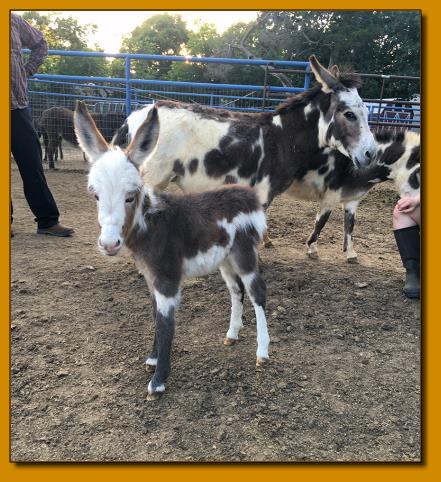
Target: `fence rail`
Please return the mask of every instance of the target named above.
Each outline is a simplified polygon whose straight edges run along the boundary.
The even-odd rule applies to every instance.
[[[110,138],[125,117],[135,110],[160,99],[176,100],[201,104],[216,108],[253,112],[271,111],[288,96],[308,89],[311,81],[310,63],[306,61],[288,61],[284,60],[213,58],[116,53],[49,50],[49,56],[104,58],[124,59],[124,76],[111,77],[72,75],[36,74],[29,79],[29,95],[32,114],[38,128],[43,120],[47,124],[55,124],[55,116],[67,116],[60,108],[73,110],[76,98],[84,100],[96,117],[97,122]],[[202,64],[219,64],[254,67],[263,80],[261,84],[231,84],[223,83],[174,81],[159,79],[146,79],[134,78],[134,62],[168,62],[180,62]],[[382,85],[377,99],[365,99],[369,114],[369,123],[373,129],[386,128],[396,130],[407,128],[418,130],[420,126],[420,107],[418,102],[384,99],[385,83],[389,81],[419,82],[419,77],[372,74],[359,74],[368,79],[377,79]],[[269,81],[272,74],[283,74],[293,84],[289,86],[271,85]],[[64,117],[64,125],[56,137],[69,140],[68,130],[73,132],[72,121]],[[49,146],[44,138],[46,150],[62,155],[54,145]],[[55,107],[48,115],[47,110]],[[262,66],[265,71],[262,76]]]

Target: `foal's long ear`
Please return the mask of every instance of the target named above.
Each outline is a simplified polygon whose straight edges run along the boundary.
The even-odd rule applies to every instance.
[[[103,154],[109,150],[109,146],[101,134],[98,130],[94,121],[87,109],[85,103],[81,101],[76,101],[76,108],[74,112],[74,127],[78,142],[81,148],[87,156],[90,162],[94,162]]]
[[[146,158],[153,150],[156,146],[159,134],[159,123],[158,110],[156,106],[153,106],[150,110],[145,120],[138,129],[133,139],[126,150],[127,158],[138,167],[143,163]]]
[[[330,93],[335,90],[340,84],[334,73],[338,73],[338,67],[336,66],[331,67],[331,71],[327,70],[325,67],[320,64],[315,55],[311,55],[309,59],[311,68],[315,76],[317,81],[321,84],[322,91],[326,93]]]

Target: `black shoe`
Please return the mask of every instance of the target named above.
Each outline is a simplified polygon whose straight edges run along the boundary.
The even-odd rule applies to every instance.
[[[71,236],[74,232],[75,231],[71,228],[65,227],[58,223],[48,228],[38,228],[37,231],[38,234],[43,234],[55,236],[60,237],[66,237]]]

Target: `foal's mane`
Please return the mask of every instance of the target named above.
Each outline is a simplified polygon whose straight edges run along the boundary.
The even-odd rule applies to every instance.
[[[301,106],[303,107],[307,104],[321,92],[322,92],[320,84],[316,83],[312,87],[305,91],[291,96],[285,101],[283,102],[276,108],[275,115],[287,113]],[[361,78],[358,74],[346,72],[340,74],[337,78],[342,85],[347,88],[354,88],[359,89],[362,84]]]

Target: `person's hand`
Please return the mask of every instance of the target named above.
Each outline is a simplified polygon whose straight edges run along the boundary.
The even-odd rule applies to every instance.
[[[397,207],[400,212],[405,213],[410,213],[414,211],[420,204],[420,200],[419,196],[413,197],[408,196],[401,198],[397,203]]]

